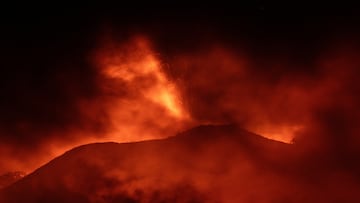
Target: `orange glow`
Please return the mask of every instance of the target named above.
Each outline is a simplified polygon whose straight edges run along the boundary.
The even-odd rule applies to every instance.
[[[108,133],[107,137],[119,142],[152,139],[160,137],[168,136],[183,128],[184,123],[190,121],[190,117],[182,105],[180,94],[175,84],[170,81],[163,70],[163,66],[160,60],[152,49],[148,40],[143,37],[136,37],[126,44],[117,45],[112,43],[104,48],[100,49],[97,55],[97,63],[104,82],[109,84],[104,88],[109,88],[112,92],[121,91],[125,88],[126,96],[114,98],[109,102],[108,111],[113,128]],[[176,127],[167,133],[170,126]]]
[[[311,96],[308,94],[316,96],[317,88],[309,91],[307,87],[300,82],[306,81],[306,78],[295,78],[290,80],[285,77],[276,84],[270,84],[259,77],[259,73],[251,70],[251,62],[248,57],[234,51],[217,45],[202,50],[194,53],[184,54],[178,57],[173,63],[177,71],[186,73],[182,78],[186,83],[185,91],[187,96],[192,98],[192,101],[200,101],[191,104],[190,108],[194,116],[202,122],[217,123],[225,123],[229,121],[241,123],[242,127],[267,138],[287,143],[291,143],[294,138],[297,134],[306,125],[309,108],[313,103]]]
[[[168,111],[170,115],[178,119],[184,119],[188,116],[181,105],[179,98],[179,94],[174,85],[167,78],[165,74],[161,69],[161,64],[159,59],[158,59],[150,48],[149,42],[142,38],[138,38],[133,41],[134,53],[128,53],[124,56],[120,49],[117,56],[115,49],[115,54],[109,56],[105,56],[101,62],[101,71],[108,77],[124,81],[128,83],[133,83],[138,82],[135,80],[142,79],[149,80],[142,89],[138,89],[143,96],[150,101],[158,104]],[[130,57],[125,60],[124,57]]]
[[[92,62],[96,65],[97,69],[98,83],[100,90],[99,96],[91,101],[87,100],[81,100],[77,101],[78,107],[84,117],[88,119],[106,123],[98,130],[92,126],[87,126],[69,130],[64,132],[49,132],[47,137],[62,137],[57,134],[64,134],[72,136],[65,140],[55,139],[49,139],[42,143],[42,148],[37,153],[37,159],[27,161],[23,159],[9,159],[6,166],[1,166],[0,171],[10,171],[13,169],[21,170],[28,173],[52,159],[77,146],[89,143],[100,142],[130,142],[163,138],[174,135],[194,125],[187,111],[182,105],[181,96],[176,84],[169,80],[166,74],[163,70],[164,66],[161,61],[158,54],[151,49],[150,42],[146,39],[142,37],[136,37],[126,43],[117,43],[112,41],[109,43],[101,43],[99,49],[96,50]],[[6,147],[0,147],[0,158],[5,159],[1,154],[13,154],[9,149],[5,151]]]
[[[358,65],[357,59],[350,58],[348,53],[321,60],[315,65],[319,72],[314,75],[293,73],[285,74],[273,81],[273,75],[268,76],[245,54],[217,44],[203,47],[197,50],[177,53],[176,57],[166,57],[152,47],[151,41],[144,37],[136,37],[121,43],[110,37],[100,43],[98,48],[91,55],[91,62],[95,67],[95,87],[99,89],[93,98],[76,100],[76,107],[81,113],[80,119],[84,119],[83,126],[57,131],[46,132],[47,138],[42,140],[37,151],[32,152],[38,157],[34,161],[31,156],[21,151],[13,159],[15,150],[8,146],[0,146],[0,160],[6,160],[7,165],[0,166],[0,171],[20,170],[28,173],[55,157],[76,146],[94,142],[130,142],[163,138],[174,135],[199,124],[236,123],[243,128],[267,138],[291,144],[295,137],[306,133],[314,137],[331,132],[323,130],[325,124],[319,122],[317,116],[323,116],[316,110],[331,108],[339,102],[343,105],[342,112],[354,112],[358,105],[345,89],[351,90],[350,82]],[[100,122],[100,127],[94,126],[87,120]],[[321,146],[322,138],[313,138],[310,142],[319,142]],[[292,67],[293,64],[285,64],[283,68]],[[277,66],[276,65],[269,63],[268,67]],[[67,139],[61,139],[64,134]],[[357,129],[353,128],[354,135]]]
[[[256,127],[258,128],[250,129],[254,132],[260,135],[269,139],[271,139],[279,141],[286,143],[292,143],[293,140],[297,133],[298,132],[303,128],[302,126],[292,125],[294,126],[290,126],[282,125],[284,126],[278,125],[260,125]]]

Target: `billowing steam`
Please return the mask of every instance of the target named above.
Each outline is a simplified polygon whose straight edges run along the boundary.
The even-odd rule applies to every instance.
[[[110,118],[111,125],[110,139],[121,142],[148,139],[172,134],[184,127],[183,124],[189,120],[189,116],[182,105],[182,100],[175,84],[168,79],[164,71],[164,66],[151,48],[149,41],[142,37],[137,37],[126,43],[118,45],[114,43],[106,45],[98,52],[97,60],[99,71],[99,86],[105,94],[105,98],[104,102],[107,110],[107,114]]]
[[[17,125],[13,126],[20,135],[35,138],[28,143],[41,146],[30,155],[10,145],[2,147],[1,159],[2,162],[0,172],[15,169],[30,171],[53,158],[74,147],[85,143],[111,141],[120,142],[126,142],[168,137],[193,125],[190,117],[183,105],[181,96],[175,83],[169,79],[164,71],[166,64],[162,63],[158,55],[151,47],[150,41],[143,37],[135,37],[124,43],[113,42],[101,44],[94,53],[89,53],[92,66],[89,66],[84,76],[79,75],[78,80],[91,88],[91,97],[80,95],[84,93],[77,90],[79,84],[67,84],[67,78],[61,75],[62,90],[70,94],[69,98],[62,98],[70,100],[71,106],[75,111],[68,107],[62,112],[57,109],[48,113],[55,117],[64,116],[66,120],[72,114],[78,119],[70,118],[74,123],[56,126],[48,130],[39,131],[40,139],[32,135],[34,131],[47,123],[37,123],[30,119],[24,124],[23,130]],[[26,161],[29,157],[25,155],[36,156],[35,160]],[[89,81],[82,77],[88,77],[90,73],[94,74]],[[25,151],[32,146],[26,146]],[[18,158],[14,152],[19,154]]]
[[[237,123],[244,128],[269,138],[288,143],[294,142],[304,151],[312,150],[350,154],[357,151],[359,144],[358,128],[359,112],[357,106],[359,102],[358,68],[360,60],[355,56],[358,51],[350,48],[337,49],[331,48],[323,54],[317,53],[309,63],[299,64],[286,54],[272,54],[273,58],[247,52],[247,46],[232,48],[225,43],[211,42],[191,50],[167,52],[166,46],[157,46],[158,40],[136,36],[122,42],[117,41],[116,37],[111,37],[103,42],[93,52],[87,51],[88,63],[84,64],[73,64],[67,68],[56,70],[46,75],[49,87],[43,87],[37,92],[29,87],[15,86],[25,92],[42,94],[46,95],[38,98],[28,93],[15,95],[23,101],[12,106],[11,111],[21,106],[27,111],[18,111],[0,126],[3,141],[0,150],[0,171],[22,170],[28,172],[67,150],[81,144],[106,141],[124,142],[162,138],[170,136],[197,124],[208,123]],[[84,57],[77,60],[86,61]]]

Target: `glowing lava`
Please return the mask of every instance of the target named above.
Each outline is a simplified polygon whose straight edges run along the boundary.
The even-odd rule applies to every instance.
[[[272,126],[268,125],[261,125],[263,126],[258,126],[258,128],[256,128],[252,131],[266,138],[286,143],[293,143],[293,140],[296,136],[297,132],[299,132],[302,128],[303,130],[303,126],[297,125],[276,125]]]

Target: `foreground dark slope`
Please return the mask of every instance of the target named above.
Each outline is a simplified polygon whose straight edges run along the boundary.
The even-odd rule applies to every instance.
[[[21,202],[39,203],[51,202],[55,203],[66,202],[86,203],[91,202],[256,202],[359,202],[359,198],[355,191],[359,191],[360,187],[350,174],[345,171],[333,169],[324,163],[309,162],[296,155],[294,146],[266,139],[238,128],[232,124],[224,126],[201,126],[168,139],[121,144],[113,143],[102,143],[85,145],[69,151],[4,190],[0,194],[0,202],[4,203]]]

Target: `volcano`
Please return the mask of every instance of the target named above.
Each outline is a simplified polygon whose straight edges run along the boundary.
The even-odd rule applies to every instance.
[[[35,203],[50,202],[56,203],[65,202],[83,203],[98,202],[270,202],[360,202],[360,197],[357,192],[360,188],[359,182],[352,178],[349,172],[338,169],[332,168],[320,161],[309,161],[310,159],[299,156],[296,152],[297,146],[267,139],[242,129],[235,125],[223,125],[219,126],[203,125],[166,139],[127,143],[97,143],[84,145],[73,149],[54,159],[45,165],[13,184],[0,191],[0,202],[6,203],[25,202]]]
[[[0,189],[9,185],[15,182],[25,176],[25,173],[20,171],[16,171],[12,172],[9,172],[4,174],[0,176]]]

